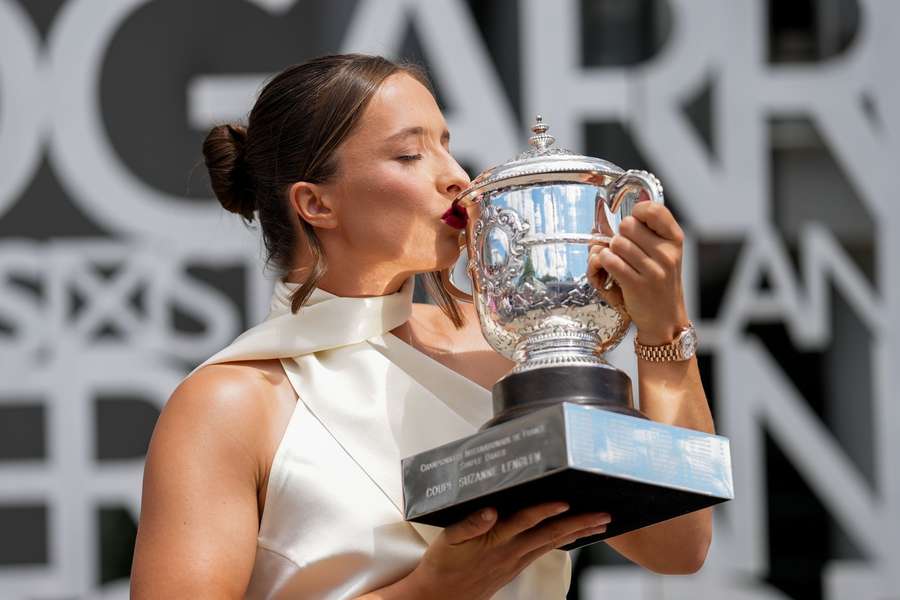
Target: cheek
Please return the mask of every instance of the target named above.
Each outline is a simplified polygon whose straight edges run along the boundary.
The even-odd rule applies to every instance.
[[[409,169],[403,169],[401,164],[399,169],[387,168],[363,180],[359,180],[346,191],[356,200],[346,222],[348,232],[357,240],[366,239],[387,247],[397,248],[409,243],[421,242],[425,238],[432,238],[439,225],[440,207],[432,205],[437,195],[434,189]]]
[[[405,168],[401,166],[396,169],[386,169],[381,178],[372,188],[372,192],[367,201],[378,207],[380,211],[391,214],[408,221],[433,217],[438,208],[434,202],[439,199],[436,193],[432,182],[416,172],[415,168]]]

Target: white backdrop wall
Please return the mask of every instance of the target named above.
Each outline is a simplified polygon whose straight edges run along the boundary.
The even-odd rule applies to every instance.
[[[0,0],[0,598],[125,598],[144,453],[158,411],[183,374],[263,316],[271,284],[263,274],[257,237],[211,199],[207,180],[197,165],[202,140],[212,123],[244,119],[261,81],[287,65],[325,52],[360,51],[420,59],[430,69],[454,137],[454,152],[473,173],[517,154],[532,116],[542,112],[561,144],[631,167],[650,167],[663,181],[674,209],[688,233],[684,273],[691,315],[700,328],[703,377],[719,431],[732,439],[737,499],[717,510],[715,539],[705,568],[693,577],[658,577],[626,564],[598,545],[577,555],[572,598],[829,599],[886,600],[900,595],[900,274],[900,211],[895,180],[900,162],[900,3],[892,0],[809,0],[804,2],[692,0],[351,0],[301,3],[290,0]],[[611,357],[636,376],[627,341]]]

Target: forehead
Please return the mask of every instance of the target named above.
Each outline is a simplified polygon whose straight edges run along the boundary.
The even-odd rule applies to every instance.
[[[384,141],[393,134],[403,129],[413,127],[423,127],[440,135],[446,126],[443,116],[432,95],[426,87],[413,77],[405,73],[396,73],[386,79],[372,97],[358,124],[357,135],[352,136],[362,142],[375,142]]]

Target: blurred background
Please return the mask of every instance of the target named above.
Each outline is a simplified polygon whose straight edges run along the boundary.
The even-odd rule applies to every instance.
[[[266,315],[272,274],[263,272],[258,234],[212,200],[199,147],[211,125],[245,117],[263,80],[290,64],[324,53],[360,51],[413,60],[427,66],[454,137],[454,153],[472,175],[521,151],[535,114],[541,113],[562,146],[657,174],[666,186],[667,201],[686,231],[685,280],[690,312],[701,337],[700,364],[719,432],[731,438],[737,499],[717,508],[714,546],[701,573],[688,577],[660,577],[640,570],[598,543],[577,553],[570,599],[822,599],[887,600],[900,598],[900,280],[900,207],[895,180],[900,163],[900,2],[891,0],[479,0],[0,0],[0,599],[126,598],[146,447],[160,408],[185,373]],[[610,358],[635,377],[634,359],[627,339]]]

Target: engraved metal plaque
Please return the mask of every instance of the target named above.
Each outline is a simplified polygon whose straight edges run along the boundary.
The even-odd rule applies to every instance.
[[[612,521],[604,534],[579,539],[565,549],[576,548],[734,498],[729,441],[721,436],[663,424],[594,407],[564,402],[500,423],[467,437],[402,460],[405,519],[445,527],[488,505],[498,508],[501,516],[541,502],[566,501],[572,506],[568,514],[591,511],[610,512]]]

